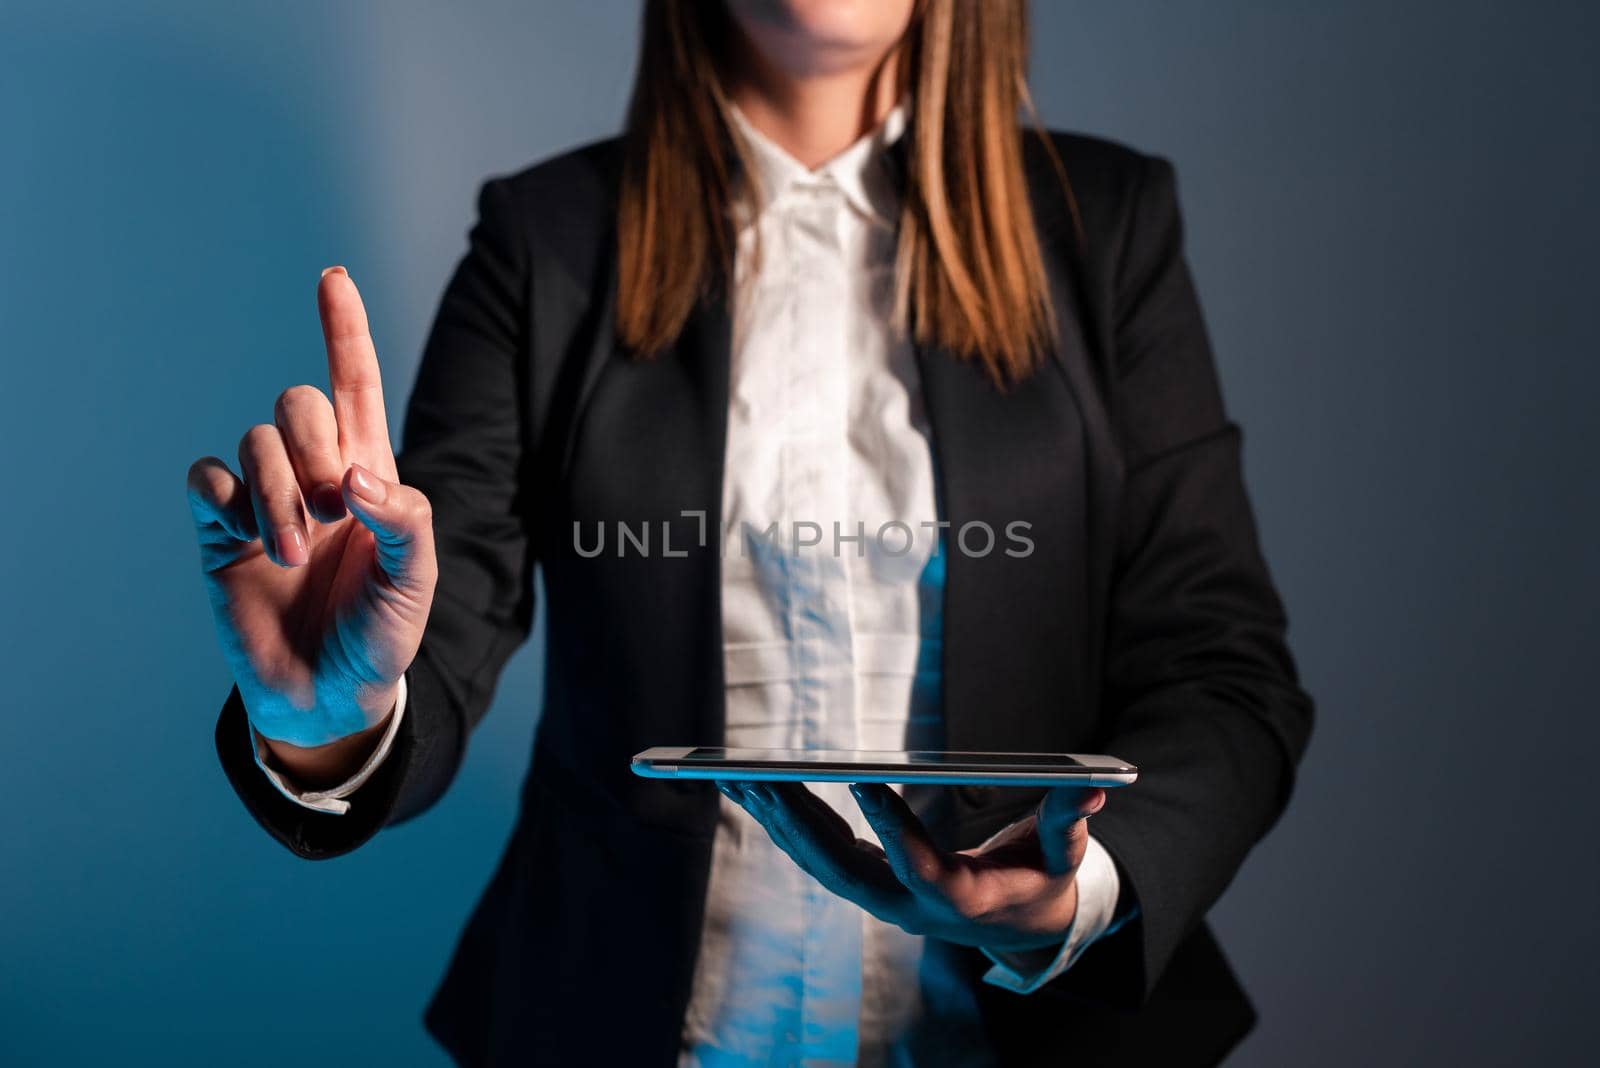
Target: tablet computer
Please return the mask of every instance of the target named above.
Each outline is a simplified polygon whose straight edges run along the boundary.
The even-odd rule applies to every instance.
[[[957,785],[1120,787],[1135,782],[1139,769],[1112,756],[1086,754],[922,751],[881,751],[699,747],[655,747],[637,754],[632,761],[632,772],[643,777],[710,780],[898,783],[939,783]]]

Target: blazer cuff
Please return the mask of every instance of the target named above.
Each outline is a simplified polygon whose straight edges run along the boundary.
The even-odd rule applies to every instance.
[[[342,816],[306,806],[280,792],[256,764],[251,726],[237,688],[231,692],[219,716],[215,733],[215,747],[221,767],[236,794],[257,823],[282,845],[303,859],[328,859],[356,850],[393,819],[407,764],[412,763],[419,709],[414,678],[408,678],[407,714],[398,722],[388,758],[374,767],[369,778],[350,799],[350,807]]]
[[[330,814],[343,815],[350,811],[350,801],[346,800],[368,781],[389,756],[405,713],[407,698],[406,680],[403,675],[398,681],[396,703],[389,716],[387,728],[377,747],[354,775],[330,789],[306,790],[294,783],[290,774],[274,766],[274,759],[265,738],[252,727],[250,731],[254,758],[257,766],[277,791],[287,799],[306,808]]]

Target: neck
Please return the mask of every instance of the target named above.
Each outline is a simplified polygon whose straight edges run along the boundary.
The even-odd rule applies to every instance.
[[[896,105],[902,90],[902,48],[898,46],[874,63],[857,68],[839,67],[817,70],[782,69],[762,58],[754,47],[745,51],[749,59],[730,87],[729,97],[752,126],[809,169],[821,166],[879,125]]]

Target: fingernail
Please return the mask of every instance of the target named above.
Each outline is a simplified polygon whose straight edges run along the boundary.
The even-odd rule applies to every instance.
[[[386,490],[381,480],[359,465],[352,465],[350,472],[351,490],[370,505],[382,505],[386,499]]]
[[[724,782],[719,781],[715,783],[717,789],[731,800],[738,801],[738,797],[731,786]]]
[[[859,784],[851,784],[849,788],[857,803],[864,811],[877,812],[882,806],[882,798],[873,791],[868,790]]]
[[[333,265],[325,268],[321,273],[321,277],[326,278],[329,274],[336,273],[348,275],[346,268],[341,265]]]
[[[343,496],[338,486],[330,482],[324,482],[313,489],[311,503],[319,518],[325,521],[333,521],[343,517],[345,510]]]
[[[307,542],[302,532],[297,528],[290,526],[280,529],[275,540],[278,545],[282,562],[289,565],[296,565],[306,562],[308,555]]]

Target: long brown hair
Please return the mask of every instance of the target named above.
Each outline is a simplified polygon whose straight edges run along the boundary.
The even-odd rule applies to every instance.
[[[1055,323],[1024,173],[1019,108],[1032,110],[1026,86],[1027,0],[919,0],[902,48],[912,103],[912,136],[901,209],[897,258],[897,323],[920,343],[938,344],[980,362],[999,385],[1026,375],[1051,344]],[[619,339],[638,354],[652,355],[671,345],[699,300],[732,277],[734,245],[730,211],[737,196],[737,149],[729,129],[723,63],[736,32],[722,3],[703,0],[645,0],[640,59],[628,116],[618,211],[619,286],[616,317]],[[1060,162],[1044,143],[1061,178]]]

